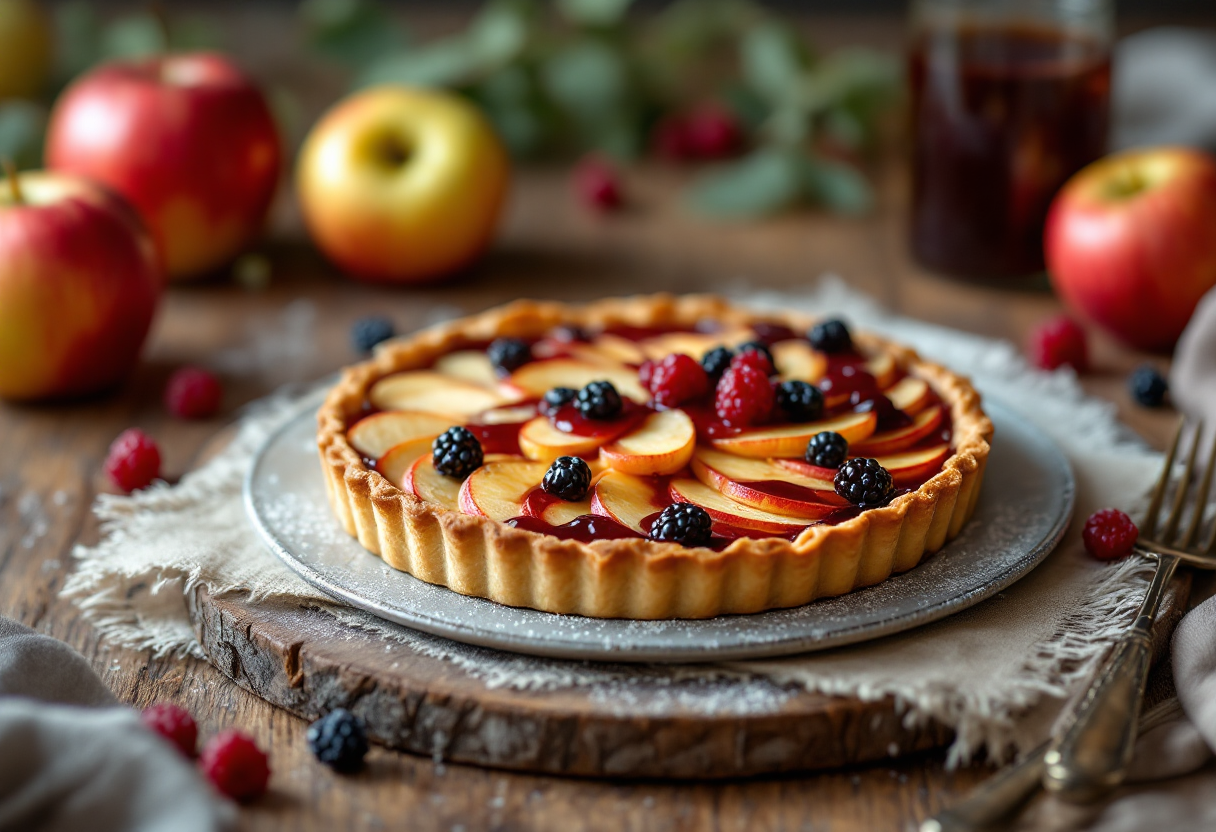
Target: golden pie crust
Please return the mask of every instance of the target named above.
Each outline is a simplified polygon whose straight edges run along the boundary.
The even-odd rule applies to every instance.
[[[687,328],[707,318],[744,326],[760,320],[783,323],[800,332],[815,321],[798,313],[750,313],[714,296],[662,295],[604,300],[580,307],[548,302],[520,301],[384,344],[371,360],[346,369],[318,413],[318,446],[332,508],[348,533],[394,568],[465,594],[549,612],[632,619],[701,618],[796,606],[874,584],[912,568],[957,535],[975,510],[994,426],[981,409],[979,395],[965,379],[919,357],[914,351],[866,333],[854,333],[854,341],[863,352],[887,351],[906,372],[928,381],[952,413],[954,453],[928,482],[881,508],[868,510],[840,524],[811,526],[792,541],[780,538],[742,538],[717,551],[638,539],[601,540],[588,543],[561,539],[435,506],[404,492],[368,466],[347,440],[346,431],[360,416],[370,385],[387,374],[430,366],[441,355],[504,336],[538,337],[565,323],[593,330],[615,326]]]

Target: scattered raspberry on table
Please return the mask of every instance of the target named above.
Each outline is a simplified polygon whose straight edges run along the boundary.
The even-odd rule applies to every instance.
[[[199,765],[205,775],[217,790],[229,797],[240,802],[252,801],[265,793],[270,777],[270,769],[267,757],[250,737],[236,730],[230,729],[219,733],[207,743],[202,753]]]
[[[1130,554],[1138,538],[1138,527],[1127,514],[1117,509],[1102,509],[1091,515],[1086,522],[1082,535],[1085,548],[1090,555],[1099,560],[1117,560]]]
[[[170,377],[166,386],[164,398],[166,406],[172,415],[184,419],[201,419],[211,417],[219,411],[223,393],[222,386],[215,375],[204,369],[197,367],[183,367],[174,372]]]
[[[605,212],[616,210],[624,204],[618,173],[609,163],[596,157],[588,157],[578,163],[574,171],[573,182],[576,193],[585,205],[595,210]]]
[[[166,703],[159,703],[144,710],[141,715],[142,722],[149,728],[174,744],[186,757],[193,758],[196,754],[198,730],[195,720],[187,710],[177,705]]]
[[[147,487],[160,475],[161,456],[157,444],[142,431],[137,428],[130,428],[118,436],[110,446],[104,465],[104,469],[114,484],[126,493]]]
[[[1087,372],[1089,364],[1086,333],[1080,325],[1067,316],[1059,316],[1049,320],[1035,328],[1030,335],[1029,344],[1029,358],[1035,366],[1047,370],[1053,370],[1065,365],[1070,365],[1079,373]]]

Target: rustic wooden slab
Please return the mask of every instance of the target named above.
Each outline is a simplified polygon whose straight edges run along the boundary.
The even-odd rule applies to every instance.
[[[708,683],[640,673],[625,697],[595,686],[542,690],[517,690],[490,684],[456,664],[340,622],[325,613],[285,601],[250,603],[232,596],[214,596],[197,587],[190,600],[196,633],[212,663],[234,681],[267,701],[310,720],[338,706],[350,708],[365,719],[373,739],[388,746],[441,760],[540,773],[620,778],[704,779],[826,769],[901,756],[945,745],[953,734],[943,725],[906,726],[892,699],[869,702],[784,688],[764,679],[724,679]],[[1161,633],[1171,633],[1189,592],[1189,576],[1176,583],[1161,622]]]

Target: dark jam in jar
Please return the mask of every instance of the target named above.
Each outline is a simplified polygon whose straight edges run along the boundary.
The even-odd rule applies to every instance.
[[[913,127],[912,246],[915,257],[928,268],[959,277],[1002,278],[1026,276],[1043,271],[1042,235],[1046,213],[1054,194],[1073,173],[1104,154],[1107,141],[1111,68],[1108,51],[1102,43],[1043,27],[1006,25],[936,30],[920,33],[912,43],[909,61]]]

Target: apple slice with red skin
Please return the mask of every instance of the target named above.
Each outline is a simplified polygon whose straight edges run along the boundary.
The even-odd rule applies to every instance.
[[[929,447],[878,457],[877,461],[891,473],[895,485],[902,487],[919,485],[940,471],[943,463],[952,453],[951,447],[947,442]]]
[[[909,416],[913,416],[921,411],[930,404],[933,398],[932,390],[926,381],[912,376],[907,376],[883,392],[885,396],[889,399],[894,407]]]
[[[897,366],[891,355],[884,352],[868,358],[864,365],[864,370],[872,376],[880,389],[888,388],[894,383],[897,372]]]
[[[402,481],[402,490],[412,494],[425,502],[453,510],[459,510],[459,494],[462,482],[440,474],[434,467],[432,454],[428,453],[415,461],[408,470]]]
[[[452,414],[465,417],[508,403],[509,397],[492,390],[436,372],[423,370],[402,372],[386,376],[375,383],[368,392],[368,400],[380,410],[410,410]]]
[[[548,390],[558,387],[580,389],[593,381],[605,380],[611,382],[620,394],[643,403],[649,400],[651,394],[641,386],[635,370],[618,365],[609,365],[571,358],[557,358],[530,362],[514,372],[507,380],[507,384],[524,395],[533,398],[541,398]]]
[[[463,419],[458,416],[412,410],[393,410],[370,415],[361,419],[347,430],[347,439],[353,447],[366,458],[378,459],[396,445],[406,441],[422,437],[433,438],[453,426],[463,424]]]
[[[780,515],[814,520],[821,519],[840,507],[847,505],[847,501],[837,495],[831,479],[818,479],[802,476],[771,461],[738,457],[705,448],[699,448],[691,464],[692,471],[700,481],[731,499],[748,506]],[[777,489],[766,487],[764,483],[777,483],[785,493],[774,493]]]
[[[804,455],[809,439],[822,431],[834,431],[843,436],[851,445],[867,438],[874,432],[878,416],[872,412],[850,413],[815,422],[749,430],[733,436],[712,439],[711,443],[716,449],[742,456],[756,458],[783,457],[796,457]]]
[[[539,461],[550,462],[562,456],[594,457],[599,452],[600,446],[615,439],[619,434],[608,434],[597,436],[588,436],[560,431],[552,425],[547,417],[538,416],[524,424],[520,429],[518,436],[520,448],[524,455],[530,459]],[[630,422],[621,422],[621,434],[630,427]]]
[[[536,517],[551,526],[560,526],[565,525],[582,516],[592,514],[591,500],[590,497],[584,500],[569,502],[562,500],[558,500],[547,505],[538,514],[528,510],[530,507],[526,502],[524,507],[528,516]]]
[[[704,508],[714,521],[741,528],[776,534],[786,534],[800,529],[810,524],[811,520],[789,517],[769,512],[736,502],[697,480],[687,477],[674,479],[669,483],[670,495],[675,501],[694,504]]]
[[[485,352],[480,350],[459,350],[439,357],[433,366],[434,371],[464,381],[484,387],[494,387],[500,380],[493,366]]]
[[[526,422],[537,416],[537,406],[532,403],[527,404],[507,405],[482,412],[473,417],[469,422],[482,425],[517,424]]]
[[[610,470],[603,474],[596,483],[592,492],[591,509],[593,514],[606,517],[641,534],[646,534],[642,527],[642,520],[662,510],[671,501],[657,489],[654,480]]]
[[[675,473],[687,465],[696,446],[696,429],[690,417],[683,410],[671,409],[651,413],[638,427],[600,448],[600,456],[609,467],[625,473],[644,476],[665,475]]]
[[[548,466],[544,463],[515,459],[505,459],[499,461],[486,463],[471,474],[459,488],[459,508],[463,513],[503,521],[518,517],[524,513],[523,504],[527,496],[541,481]]]
[[[813,349],[808,342],[797,340],[790,340],[775,344],[771,347],[776,368],[784,380],[799,380],[814,384],[821,379],[827,369],[827,359],[824,354]]]
[[[412,488],[406,488],[404,484],[414,463],[422,457],[432,453],[433,437],[423,436],[401,442],[394,446],[377,459],[375,469],[390,482],[403,490],[412,493]]]
[[[940,427],[944,414],[943,405],[935,405],[922,411],[915,416],[911,425],[896,429],[873,434],[863,441],[856,443],[850,440],[849,456],[866,457],[875,457],[892,454],[909,448],[931,434]]]

